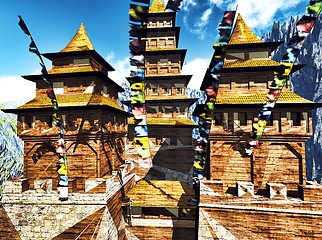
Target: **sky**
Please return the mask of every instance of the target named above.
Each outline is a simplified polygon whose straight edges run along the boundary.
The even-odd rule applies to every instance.
[[[39,74],[41,69],[39,63],[38,57],[28,51],[30,39],[18,26],[18,15],[22,16],[41,53],[58,52],[64,48],[76,33],[82,22],[96,51],[117,70],[108,75],[120,85],[129,74],[129,37],[128,33],[129,27],[129,8],[130,0],[118,0],[112,1],[108,0],[57,0],[53,1],[25,0],[0,0],[0,30],[1,34],[0,43],[0,103],[8,101],[21,100],[28,101],[35,97],[35,84],[21,78],[21,75]],[[225,11],[238,9],[246,23],[255,34],[260,37],[271,29],[274,21],[284,22],[292,15],[305,15],[305,8],[308,4],[309,0],[290,0],[286,1],[276,0],[183,0],[181,10],[177,13],[176,26],[181,27],[179,49],[188,49],[182,73],[194,75],[188,87],[198,89],[200,85],[213,52],[212,45],[219,39],[217,28]],[[51,61],[45,60],[47,70],[51,69]],[[165,4],[169,0],[163,0]]]

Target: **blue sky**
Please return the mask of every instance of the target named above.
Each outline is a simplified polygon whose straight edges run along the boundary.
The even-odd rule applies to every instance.
[[[30,40],[19,27],[17,15],[21,15],[26,23],[41,53],[57,52],[63,49],[74,35],[82,22],[83,22],[92,43],[97,52],[104,58],[113,65],[116,70],[111,76],[119,84],[129,72],[128,29],[128,21],[129,0],[118,0],[114,1],[100,0],[89,1],[83,0],[57,0],[53,1],[21,0],[0,0],[0,22],[1,40],[0,49],[1,53],[0,64],[0,102],[18,99],[28,100],[34,96],[34,84],[20,78],[20,75],[36,74],[40,72],[38,57],[28,51]],[[257,36],[261,36],[270,29],[274,21],[280,20],[282,23],[292,15],[303,15],[309,0],[290,0],[286,2],[279,0],[236,0],[198,0],[183,0],[182,10],[178,12],[176,25],[181,27],[179,48],[188,49],[183,74],[194,74],[191,86],[197,88],[204,74],[205,69],[208,65],[213,52],[212,45],[218,40],[217,27],[225,10],[235,10],[238,1],[238,9],[241,13],[246,23],[254,32]],[[51,69],[51,63],[46,61],[47,68]]]

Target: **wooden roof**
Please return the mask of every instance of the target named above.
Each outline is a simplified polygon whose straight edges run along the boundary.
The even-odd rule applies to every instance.
[[[127,197],[131,199],[131,206],[154,207],[187,207],[188,200],[194,197],[194,192],[187,183],[178,181],[157,181],[141,180],[127,193]]]
[[[82,23],[77,32],[70,42],[68,44],[61,52],[68,52],[90,50],[94,50],[94,48],[88,36],[85,28],[83,24],[84,23]]]
[[[264,60],[254,60],[236,61],[225,61],[223,67],[224,68],[231,68],[248,67],[254,67],[271,66],[279,66],[283,65],[273,60],[267,59]]]
[[[250,95],[238,97],[228,98],[217,98],[216,100],[216,104],[239,104],[260,103],[264,103],[265,100],[267,100],[266,94],[256,94],[254,95]],[[308,100],[298,95],[291,91],[282,91],[280,97],[279,97],[277,102],[280,103],[315,103],[313,102]]]
[[[121,111],[124,111],[118,104],[111,100],[103,96],[102,96],[95,94],[77,94],[73,95],[56,95],[57,101],[60,108],[67,107],[84,106],[97,105],[104,106],[108,106]],[[29,109],[48,108],[52,109],[51,99],[50,99],[46,96],[42,97],[37,97],[33,99],[27,103],[15,109]]]
[[[228,41],[228,45],[241,44],[261,43],[265,43],[262,40],[258,39],[245,23],[243,19],[239,13],[237,19],[237,20],[232,34],[229,43]]]
[[[162,0],[154,0],[151,5],[149,9],[149,13],[156,13],[165,12],[169,12],[169,11],[164,4]]]

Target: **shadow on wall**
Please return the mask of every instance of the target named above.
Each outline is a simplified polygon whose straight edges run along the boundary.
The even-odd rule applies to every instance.
[[[161,145],[160,149],[158,151],[155,155],[153,159],[153,163],[154,167],[150,169],[145,178],[149,180],[159,180],[182,181],[187,181],[192,177],[190,172],[192,168],[194,159],[194,150],[192,147],[173,145],[169,145],[168,141],[164,141]]]

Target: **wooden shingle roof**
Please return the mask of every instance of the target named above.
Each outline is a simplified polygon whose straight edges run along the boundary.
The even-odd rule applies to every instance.
[[[108,106],[116,109],[122,111],[124,111],[117,103],[103,96],[102,96],[95,94],[76,94],[74,95],[56,95],[57,101],[60,108],[65,107],[74,107],[94,105]],[[47,97],[43,96],[45,97],[37,97],[33,99],[27,103],[15,109],[24,109],[47,108],[52,108],[51,100]]]
[[[266,59],[268,60],[254,60],[236,61],[225,61],[223,67],[224,68],[231,68],[248,67],[253,67],[270,66],[281,66],[281,64],[273,60],[272,60]]]
[[[267,100],[266,94],[256,94],[254,95],[250,95],[237,97],[229,98],[217,98],[216,100],[216,104],[239,104],[260,103],[264,103],[265,100]],[[279,97],[277,102],[280,103],[314,103],[302,97],[291,91],[282,91],[280,97]]]

